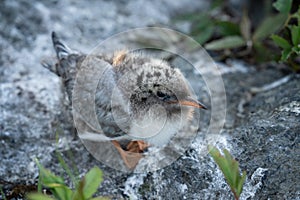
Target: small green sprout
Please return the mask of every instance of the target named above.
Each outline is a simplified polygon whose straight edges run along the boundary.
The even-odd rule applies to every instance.
[[[64,181],[61,177],[55,175],[48,170],[43,167],[39,162],[37,162],[40,173],[39,181],[39,185],[48,188],[52,194],[51,196],[42,193],[40,188],[37,193],[31,193],[26,197],[30,200],[56,200],[54,199],[61,200],[96,200],[107,199],[102,197],[97,197],[93,198],[93,196],[97,191],[98,188],[103,180],[102,171],[97,167],[92,168],[81,180],[77,182],[74,191],[66,185]]]
[[[290,15],[290,11],[292,6],[292,0],[277,0],[273,5],[280,13],[287,16],[287,19],[285,23],[285,27],[283,31],[282,30],[281,35],[274,35],[276,34],[271,35],[271,37],[274,43],[282,49],[280,61],[283,62],[287,62],[295,71],[299,71],[300,69],[300,64],[295,62],[297,56],[298,58],[300,54],[300,5],[296,12]]]
[[[228,150],[225,149],[223,150],[224,156],[222,155],[221,154],[217,148],[212,146],[208,146],[209,154],[210,154],[221,170],[233,194],[235,199],[238,200],[242,192],[244,183],[246,178],[246,172],[244,171],[241,176],[240,174],[239,167],[239,163],[232,157]]]

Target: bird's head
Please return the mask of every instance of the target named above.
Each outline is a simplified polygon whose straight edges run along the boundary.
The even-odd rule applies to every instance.
[[[121,62],[116,64],[117,78],[117,87],[124,101],[123,106],[123,110],[130,115],[124,121],[121,114],[117,112],[115,120],[119,122],[129,123],[129,127],[128,134],[133,137],[145,139],[152,144],[159,145],[167,143],[172,136],[179,130],[186,125],[193,116],[193,110],[202,108],[205,109],[205,106],[198,102],[192,92],[186,80],[180,70],[172,67],[166,62],[162,60],[138,56],[130,56],[126,55]],[[120,120],[116,120],[119,116]]]
[[[144,60],[144,63],[140,62],[138,63],[143,65],[132,64],[132,70],[128,74],[130,77],[131,87],[127,87],[130,92],[130,103],[133,113],[143,114],[149,111],[150,107],[157,106],[164,109],[168,117],[172,117],[174,115],[180,115],[189,118],[195,108],[207,109],[205,106],[197,101],[188,85],[186,80],[180,70],[175,68],[170,67],[168,63],[161,60],[153,59]]]

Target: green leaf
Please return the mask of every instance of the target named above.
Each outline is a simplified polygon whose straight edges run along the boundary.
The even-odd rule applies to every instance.
[[[197,32],[201,31],[208,26],[214,25],[213,24],[212,20],[210,16],[205,14],[201,14],[197,16],[200,18],[198,19],[194,19],[193,21],[193,25],[191,34],[193,35],[195,33],[199,33]]]
[[[300,23],[298,26],[294,25],[290,27],[292,39],[292,42],[294,46],[298,46],[300,43]]]
[[[277,1],[273,3],[273,7],[277,9],[280,13],[287,14],[289,14],[292,6],[292,0],[277,0]]]
[[[203,44],[208,41],[211,37],[214,31],[214,27],[213,26],[209,26],[207,27],[201,31],[195,36],[195,40],[200,44],[202,45]]]
[[[205,47],[208,50],[217,50],[228,49],[241,47],[246,45],[246,42],[242,37],[238,36],[229,36],[218,40],[215,40],[211,42],[206,44]]]
[[[208,15],[203,15],[202,18],[194,22],[194,24],[192,28],[191,34],[200,44],[204,44],[206,41],[210,39],[213,33],[214,29],[214,25],[211,19]]]
[[[242,19],[240,23],[240,30],[243,37],[246,41],[250,40],[251,30],[251,25],[250,20],[248,16],[247,11],[244,11],[243,14]]]
[[[72,190],[65,185],[54,183],[50,184],[47,184],[46,188],[47,187],[48,187],[56,198],[62,200],[67,200],[71,199],[71,198],[73,194]]]
[[[55,188],[54,189],[53,187],[54,191],[53,193],[58,195],[54,195],[56,196],[60,199],[63,200],[63,199],[67,200],[71,199],[71,198],[73,195],[73,191],[68,187],[64,185],[63,186]]]
[[[76,191],[75,189],[74,195],[72,199],[73,200],[83,200],[87,199],[85,198],[83,193],[84,187],[84,181],[80,181],[78,185],[77,186]]]
[[[41,166],[39,166],[41,179],[42,184],[47,187],[52,187],[51,185],[55,184],[58,185],[64,185],[64,182],[62,178],[58,176],[56,176],[53,174],[48,170]]]
[[[218,32],[221,34],[219,35],[226,36],[241,35],[240,29],[238,24],[230,22],[231,21],[216,21],[216,27],[218,28]]]
[[[56,150],[55,152],[58,160],[61,166],[65,171],[71,179],[74,185],[77,185],[78,183],[77,179],[76,178],[71,171],[70,167],[67,164],[64,160],[61,154],[61,153]]]
[[[236,161],[226,149],[223,150],[224,156],[221,155],[218,149],[212,146],[208,147],[210,154],[221,170],[234,195],[235,199],[238,199],[240,195],[242,192],[243,185],[245,181],[246,177],[246,172],[243,172],[242,176],[241,174],[240,176],[239,165],[237,161]]]
[[[258,27],[254,33],[253,38],[254,41],[259,41],[264,39],[268,37],[272,34],[278,31],[283,26],[286,19],[286,16],[283,14],[277,14],[279,15],[272,16],[265,18],[261,24]]]
[[[54,200],[54,199],[46,195],[39,193],[32,193],[28,194],[26,199],[31,200]]]
[[[256,57],[254,57],[256,61],[261,62],[265,62],[276,59],[276,60],[280,59],[280,54],[277,55],[278,57],[278,59],[274,58],[276,57],[276,54],[275,53],[270,51],[270,49],[265,47],[261,42],[255,42],[254,44],[253,42],[254,54],[255,52],[254,56]]]
[[[292,53],[291,49],[284,49],[282,52],[281,61],[287,61],[290,56]]]
[[[225,163],[226,163],[224,167],[224,173],[225,177],[227,180],[230,186],[234,187],[234,183],[235,175],[233,172],[235,172],[234,169],[234,167],[231,162],[233,158],[231,156],[227,150],[225,149],[224,148],[223,152],[225,156],[224,164]],[[222,160],[222,155],[221,158]]]
[[[237,188],[237,193],[240,194],[242,193],[243,185],[246,179],[246,171],[243,171],[243,173],[238,183]]]
[[[294,46],[296,47],[292,47],[292,51],[298,55],[300,54],[300,46]]]
[[[230,154],[228,150],[224,149],[223,152],[225,156],[225,158],[228,164],[227,164],[229,167],[229,171],[227,177],[229,179],[231,179],[231,186],[235,188],[236,188],[239,176],[240,176],[238,167],[238,163],[236,161]]]
[[[71,189],[66,186],[62,178],[54,175],[50,171],[46,169],[38,163],[38,165],[40,172],[40,179],[42,183],[44,186],[49,188],[52,192],[55,197],[62,200],[67,200],[71,198],[72,194],[72,193]]]
[[[93,195],[97,190],[103,180],[102,173],[102,171],[97,167],[93,167],[85,176],[81,181],[82,182],[78,185],[82,185],[82,192],[85,200],[86,199],[91,198]]]
[[[277,35],[273,35],[275,34],[271,35],[271,37],[275,44],[284,49],[290,49],[291,47],[291,46],[287,40]]]
[[[91,200],[109,200],[111,198],[105,197],[97,197],[90,199]]]

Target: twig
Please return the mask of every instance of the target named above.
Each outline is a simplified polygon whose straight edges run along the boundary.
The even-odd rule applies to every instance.
[[[267,91],[275,88],[288,82],[291,78],[291,76],[289,75],[285,77],[284,77],[269,84],[267,84],[261,87],[254,87],[250,89],[250,91],[253,95],[254,94]]]

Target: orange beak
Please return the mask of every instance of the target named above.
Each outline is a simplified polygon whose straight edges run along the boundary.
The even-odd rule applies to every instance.
[[[177,102],[181,105],[188,106],[197,107],[195,108],[206,109],[204,110],[208,109],[202,104],[196,101],[186,100],[182,100]]]
[[[207,108],[202,104],[196,100],[195,100],[191,98],[186,98],[188,99],[175,101],[171,101],[168,103],[177,104],[178,104],[186,106],[191,106],[197,108],[204,109],[206,110]]]

